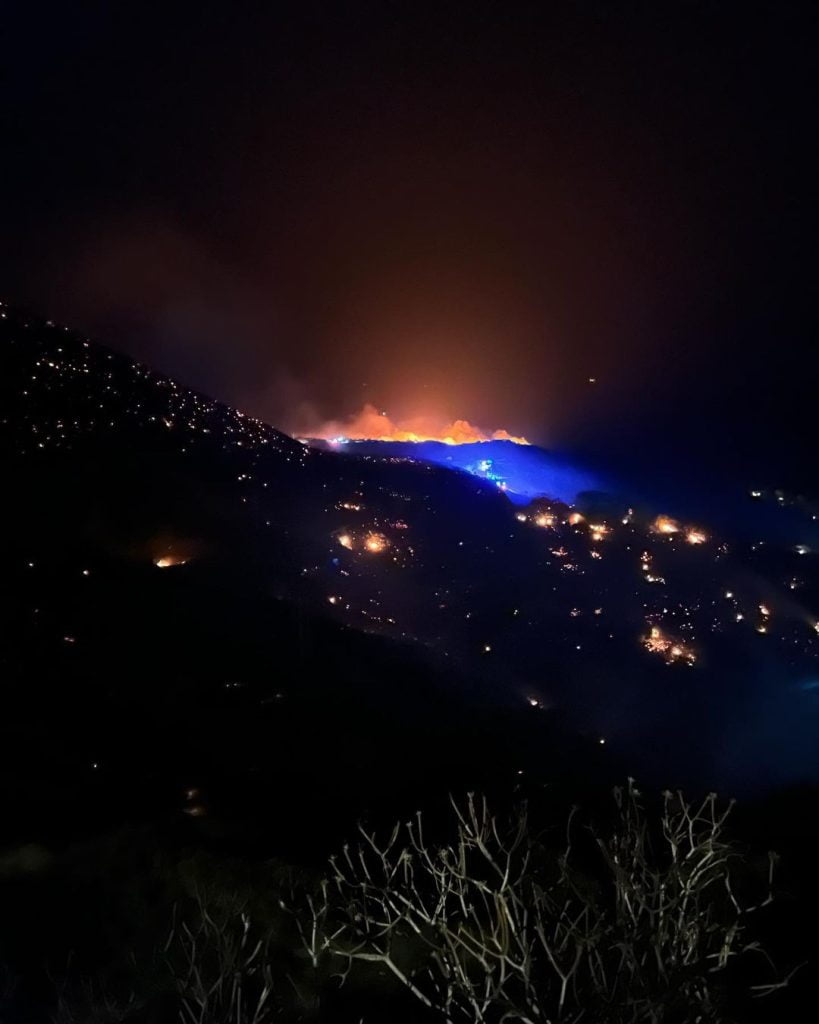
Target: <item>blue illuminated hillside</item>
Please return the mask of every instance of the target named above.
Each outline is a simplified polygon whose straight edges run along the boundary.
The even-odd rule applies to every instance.
[[[356,454],[413,459],[464,471],[496,483],[514,503],[525,504],[538,497],[551,497],[571,504],[581,492],[601,489],[601,481],[589,472],[579,469],[560,456],[533,445],[523,445],[501,440],[452,445],[436,441],[412,442],[363,440],[326,443],[326,446]]]

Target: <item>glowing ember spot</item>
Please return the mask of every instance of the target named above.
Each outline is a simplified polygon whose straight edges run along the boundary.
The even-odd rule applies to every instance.
[[[515,517],[519,522],[523,523],[527,522],[528,517],[523,513],[517,513]]]
[[[578,512],[575,512],[570,515],[567,522],[571,525],[577,525],[584,521],[584,516]]]
[[[769,608],[764,604],[759,604],[759,610],[762,616],[769,617],[771,613]]]
[[[591,539],[594,541],[601,541],[609,532],[609,528],[604,524],[589,524],[589,528],[591,532]]]
[[[364,542],[364,546],[367,551],[371,553],[381,553],[387,548],[388,544],[387,538],[382,534],[373,532],[367,535]]]
[[[696,654],[682,642],[673,640],[664,634],[659,626],[652,625],[648,635],[642,639],[643,646],[650,652],[664,656],[666,663],[671,664],[678,661],[683,661],[692,666],[696,660]]]
[[[343,547],[348,550],[353,550],[353,539],[350,535],[345,533],[338,536],[338,543]]]
[[[678,533],[680,529],[679,524],[673,519],[664,515],[660,515],[654,520],[653,529],[657,532],[668,535]]]
[[[371,440],[409,442],[437,441],[452,445],[465,444],[493,440],[504,440],[523,445],[530,443],[524,437],[515,436],[504,430],[486,431],[463,419],[443,424],[431,417],[419,417],[395,421],[371,404],[365,404],[361,410],[347,421],[331,421],[305,432],[316,438],[327,440],[334,444],[341,444],[348,440]]]
[[[707,540],[706,534],[700,530],[692,528],[686,531],[686,540],[689,544],[696,545],[705,543]]]
[[[534,518],[535,525],[542,528],[551,528],[554,524],[555,518],[552,514],[541,513]]]
[[[155,566],[162,569],[186,564],[187,559],[171,555],[163,556],[154,561]]]

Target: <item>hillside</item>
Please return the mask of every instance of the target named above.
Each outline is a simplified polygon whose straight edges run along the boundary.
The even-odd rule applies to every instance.
[[[148,804],[173,801],[203,775],[238,799],[226,776],[279,778],[297,769],[307,792],[323,794],[327,776],[345,757],[365,779],[400,749],[393,733],[402,732],[405,755],[423,741],[425,756],[504,777],[555,767],[542,753],[544,738],[558,733],[582,751],[565,772],[608,772],[613,765],[660,781],[764,785],[817,774],[816,601],[814,555],[794,546],[713,536],[707,525],[648,521],[635,512],[545,499],[513,506],[494,483],[370,446],[360,455],[316,450],[59,326],[43,324],[6,309],[0,327],[3,399],[2,444],[11,525],[7,577],[15,601],[2,647],[8,698],[3,758],[10,790],[84,787],[100,777],[138,776]],[[491,722],[492,770],[471,735],[487,726]],[[19,753],[35,744],[54,753],[22,769]],[[532,761],[517,732],[532,736]]]

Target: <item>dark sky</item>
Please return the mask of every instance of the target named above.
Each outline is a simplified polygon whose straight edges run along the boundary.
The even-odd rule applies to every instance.
[[[233,404],[294,429],[301,414],[340,418],[369,400],[397,417],[429,412],[526,433],[543,443],[675,459],[706,448],[713,463],[728,456],[798,464],[810,451],[819,358],[816,353],[816,6],[808,3],[521,3],[233,4],[222,2],[192,5],[16,3],[5,13],[0,282],[7,298],[82,328]]]

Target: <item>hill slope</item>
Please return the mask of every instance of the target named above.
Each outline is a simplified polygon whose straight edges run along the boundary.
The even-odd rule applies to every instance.
[[[411,788],[420,761],[429,780],[481,774],[514,779],[519,771],[596,770],[609,763],[665,781],[772,781],[817,773],[816,586],[813,557],[790,546],[746,545],[696,529],[644,522],[622,510],[619,517],[546,499],[515,508],[493,483],[372,448],[362,455],[317,451],[67,330],[6,311],[0,323],[3,413],[0,433],[12,526],[5,574],[15,601],[2,652],[8,690],[4,773],[14,789],[24,776],[40,796],[52,786],[86,790],[104,770],[133,779],[129,799],[164,800],[205,774],[215,792],[231,776],[230,805],[261,776],[285,804],[323,793],[330,805],[336,766],[345,765],[360,787],[393,777]],[[19,761],[21,750],[46,750],[37,770]]]

